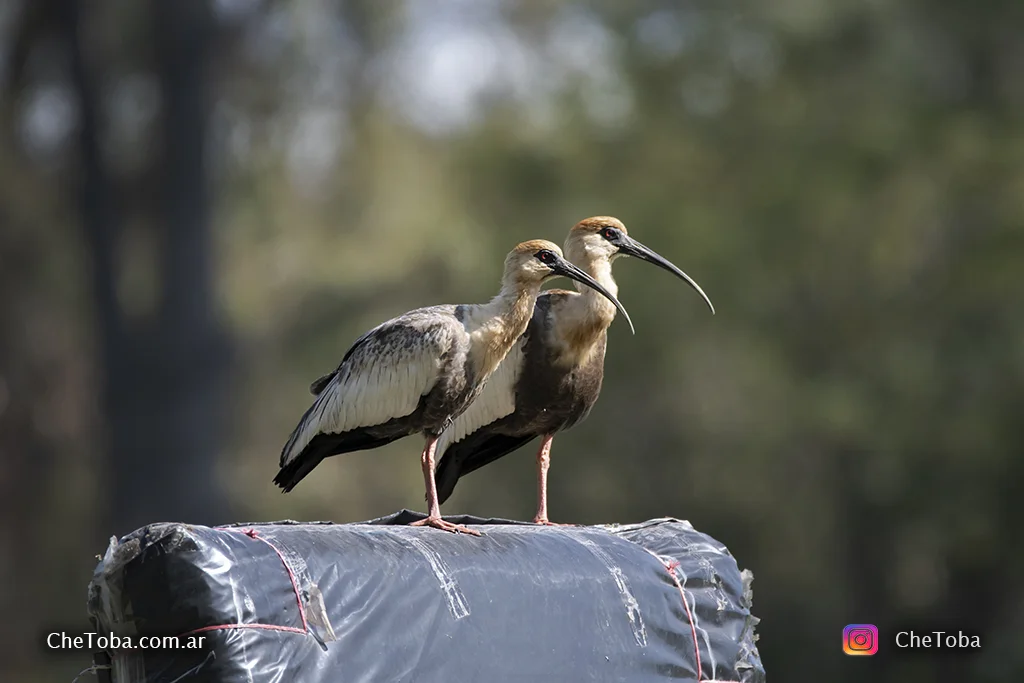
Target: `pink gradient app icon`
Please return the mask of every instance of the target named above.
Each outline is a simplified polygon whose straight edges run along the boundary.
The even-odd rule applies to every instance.
[[[871,624],[849,624],[843,630],[843,649],[846,655],[875,655],[878,648],[878,630],[876,626]]]

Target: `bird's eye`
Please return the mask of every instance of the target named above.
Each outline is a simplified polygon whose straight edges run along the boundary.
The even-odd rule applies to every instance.
[[[541,262],[546,264],[550,264],[554,263],[556,259],[555,255],[551,252],[546,250],[541,250],[534,255],[538,258]]]
[[[603,229],[601,233],[604,238],[608,240],[611,240],[616,237],[617,233],[615,229],[609,227]]]

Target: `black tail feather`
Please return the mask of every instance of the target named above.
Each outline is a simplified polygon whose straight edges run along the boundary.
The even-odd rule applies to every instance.
[[[290,492],[295,486],[300,481],[320,463],[328,455],[324,453],[312,453],[307,450],[281,468],[273,481],[278,486],[286,493]]]
[[[394,436],[382,437],[371,435],[363,428],[340,434],[317,434],[300,453],[281,468],[273,481],[286,493],[290,491],[324,459],[336,455],[380,447],[404,436],[404,433]]]
[[[438,492],[439,504],[443,504],[452,495],[458,479],[514,451],[533,439],[536,435],[512,436],[497,434],[490,434],[478,432],[457,443],[451,445],[445,452],[435,470],[435,480]]]

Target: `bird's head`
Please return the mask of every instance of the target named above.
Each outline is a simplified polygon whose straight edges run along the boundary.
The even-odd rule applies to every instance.
[[[595,216],[583,220],[573,226],[565,243],[566,254],[573,260],[587,261],[604,260],[612,261],[620,255],[620,246],[623,242],[623,238],[628,239],[628,234],[625,226],[619,219],[609,216]]]
[[[503,282],[518,290],[539,288],[542,283],[554,277],[564,276],[595,290],[610,300],[633,328],[629,315],[616,297],[584,271],[565,259],[561,249],[554,243],[544,240],[532,240],[518,244],[506,257]]]
[[[619,219],[608,216],[597,216],[582,220],[571,229],[565,244],[566,252],[574,261],[592,263],[603,261],[610,262],[620,256],[634,256],[665,269],[686,282],[703,298],[714,314],[714,307],[705,293],[693,279],[672,263],[638,241],[629,236],[625,226]]]

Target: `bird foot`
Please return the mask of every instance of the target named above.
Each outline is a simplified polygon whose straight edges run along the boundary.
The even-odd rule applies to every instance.
[[[579,525],[568,523],[558,523],[552,522],[545,518],[535,518],[532,523],[545,526],[567,527],[570,526],[577,526]]]
[[[459,525],[448,522],[439,517],[429,517],[410,523],[409,526],[427,526],[453,533],[461,533],[480,537],[482,533],[462,525]]]

